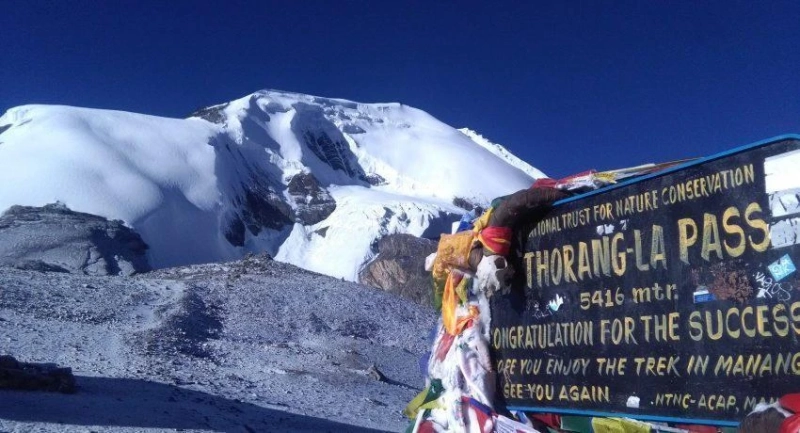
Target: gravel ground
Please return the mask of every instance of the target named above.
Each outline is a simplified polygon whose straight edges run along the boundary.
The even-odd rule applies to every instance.
[[[52,363],[72,368],[80,390],[72,395],[38,392],[0,391],[0,432],[82,432],[99,431],[346,432],[401,431],[408,425],[400,410],[424,386],[417,360],[429,345],[425,338],[435,321],[434,311],[384,292],[313,273],[261,256],[235,262],[166,269],[131,277],[101,277],[0,268],[0,353],[15,356],[19,361]]]

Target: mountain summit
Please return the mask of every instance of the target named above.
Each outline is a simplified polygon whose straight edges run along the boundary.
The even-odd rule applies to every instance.
[[[392,232],[435,237],[464,211],[456,205],[487,204],[491,199],[529,186],[542,173],[471,130],[456,130],[423,111],[397,103],[368,104],[265,89],[230,102],[198,110],[185,120],[116,111],[59,106],[32,105],[11,108],[0,120],[0,212],[14,205],[39,206],[59,201],[71,209],[125,222],[137,231],[149,246],[148,259],[154,268],[235,259],[249,252],[267,251],[277,259],[332,276],[356,280],[359,268],[375,254],[376,241]]]

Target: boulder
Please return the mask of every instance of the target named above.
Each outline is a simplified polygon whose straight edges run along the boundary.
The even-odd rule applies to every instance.
[[[75,379],[70,368],[59,367],[53,364],[40,364],[19,362],[14,357],[7,355],[0,355],[0,389],[36,391],[46,391],[68,393],[74,393],[76,389]]]

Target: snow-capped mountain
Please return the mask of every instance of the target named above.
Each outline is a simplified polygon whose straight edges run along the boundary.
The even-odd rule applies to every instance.
[[[458,130],[483,148],[494,154],[498,157],[506,161],[513,166],[521,170],[530,176],[535,179],[546,177],[544,173],[530,165],[514,155],[501,145],[496,143],[494,143],[478,133],[468,128],[461,128]]]
[[[265,89],[237,100],[200,110],[187,119],[173,119],[124,112],[61,106],[28,105],[10,109],[0,119],[0,212],[14,205],[40,206],[59,201],[73,210],[121,220],[139,232],[149,247],[149,263],[155,268],[238,258],[248,252],[267,251],[278,259],[328,275],[356,281],[359,268],[374,255],[374,243],[385,234],[400,233],[435,237],[464,211],[453,202],[485,204],[495,197],[528,187],[542,173],[472,131],[454,129],[423,111],[396,103],[366,104]]]

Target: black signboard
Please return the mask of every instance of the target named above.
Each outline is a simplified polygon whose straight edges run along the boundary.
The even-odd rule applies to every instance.
[[[511,409],[727,425],[738,423],[758,402],[771,402],[785,393],[800,392],[800,273],[796,268],[800,262],[800,136],[787,136],[759,143],[628,183],[560,202],[544,219],[528,223],[517,235],[521,253],[515,260],[518,277],[509,295],[493,297],[491,339],[499,393]]]

